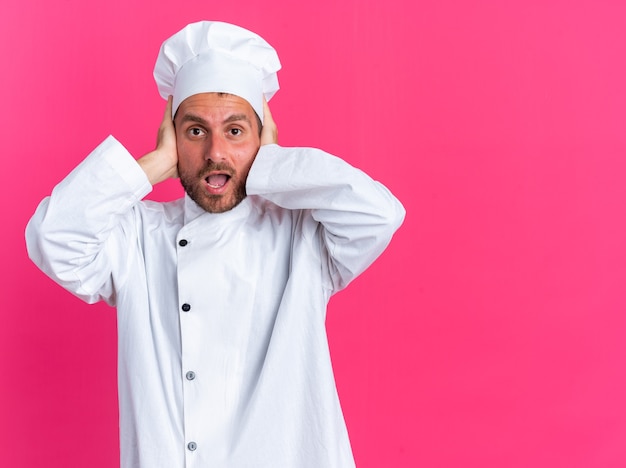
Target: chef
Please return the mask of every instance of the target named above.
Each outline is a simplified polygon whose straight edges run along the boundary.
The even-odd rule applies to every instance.
[[[56,282],[88,303],[102,300],[117,308],[121,459],[122,468],[218,467],[223,468],[314,468],[353,467],[354,462],[333,376],[325,329],[326,306],[331,297],[367,268],[386,247],[405,216],[401,203],[382,185],[341,159],[314,148],[285,148],[277,145],[277,131],[267,103],[278,89],[279,60],[275,50],[258,35],[232,24],[206,21],[190,24],[162,44],[154,71],[157,87],[167,102],[156,149],[136,159],[112,135],[106,139],[42,201],[26,228],[29,257]],[[179,178],[187,194],[181,199],[165,203],[143,200],[155,184],[173,177]]]

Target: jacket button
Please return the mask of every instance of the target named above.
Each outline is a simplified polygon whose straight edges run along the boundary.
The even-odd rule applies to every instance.
[[[179,246],[183,247],[187,245],[188,243],[189,242],[185,239],[182,239],[178,242]]]
[[[187,445],[188,450],[193,451],[195,451],[197,448],[197,444],[194,442],[189,442]]]
[[[188,371],[186,374],[186,375],[187,380],[191,380],[190,381],[195,379],[195,373],[192,371]]]
[[[182,305],[182,309],[184,312],[188,312],[191,308],[192,307],[188,304],[186,303]]]

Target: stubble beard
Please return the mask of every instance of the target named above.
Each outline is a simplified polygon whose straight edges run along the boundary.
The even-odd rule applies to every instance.
[[[230,210],[234,208],[246,198],[245,180],[242,181],[231,167],[223,164],[210,163],[198,173],[191,175],[184,173],[179,174],[181,184],[189,197],[199,206],[209,213],[222,213]],[[230,186],[226,193],[218,195],[208,194],[203,186],[203,182],[209,171],[226,171],[230,176],[228,183]]]

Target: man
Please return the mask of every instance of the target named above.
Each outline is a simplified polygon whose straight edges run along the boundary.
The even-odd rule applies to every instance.
[[[47,275],[87,302],[104,300],[118,309],[120,427],[122,467],[317,468],[355,466],[336,391],[324,326],[327,300],[370,265],[384,249],[404,217],[404,209],[386,188],[340,159],[313,148],[280,148],[276,143],[276,128],[266,102],[279,87],[275,72],[281,67],[274,49],[256,34],[221,22],[193,23],[163,43],[154,72],[161,94],[169,99],[155,150],[136,160],[110,136],[43,200],[27,227],[26,236],[30,257]],[[179,177],[187,196],[167,204],[141,200],[154,185],[171,177]]]

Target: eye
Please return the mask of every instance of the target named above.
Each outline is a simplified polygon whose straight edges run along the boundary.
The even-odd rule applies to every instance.
[[[204,131],[203,129],[196,127],[192,127],[188,130],[188,134],[192,137],[199,137],[203,136],[205,132]]]
[[[234,136],[238,136],[242,134],[242,130],[239,128],[231,128],[229,131],[230,135]]]

